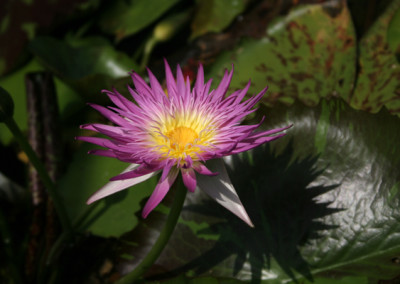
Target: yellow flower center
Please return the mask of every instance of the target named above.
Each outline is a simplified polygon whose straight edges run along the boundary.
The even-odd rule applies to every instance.
[[[166,135],[169,139],[170,143],[170,148],[176,150],[174,151],[182,152],[187,148],[191,148],[196,138],[197,139],[198,138],[198,134],[192,129],[188,127],[184,126],[180,126],[166,133]]]
[[[211,126],[211,117],[207,116],[202,117],[195,112],[189,113],[176,113],[174,117],[170,116],[167,116],[161,119],[159,124],[149,128],[154,131],[149,131],[149,142],[154,151],[160,154],[162,158],[169,158],[181,160],[181,164],[189,155],[194,162],[199,160],[199,154],[203,153],[202,147],[211,147],[214,140],[215,132]]]

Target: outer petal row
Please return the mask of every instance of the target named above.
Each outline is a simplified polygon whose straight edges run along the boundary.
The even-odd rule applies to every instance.
[[[207,166],[212,170],[220,172],[218,176],[214,177],[199,176],[197,180],[198,182],[198,187],[208,194],[212,198],[245,222],[250,226],[254,227],[252,222],[240,200],[231,182],[222,159],[215,159],[207,162]]]
[[[87,204],[90,204],[100,199],[115,193],[142,182],[157,174],[158,172],[156,171],[136,178],[124,180],[111,181],[105,185],[97,191],[88,199]],[[128,172],[133,170],[139,167],[139,165],[137,164],[132,164],[123,172]]]

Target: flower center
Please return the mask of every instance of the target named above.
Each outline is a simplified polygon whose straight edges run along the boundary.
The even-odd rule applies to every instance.
[[[190,149],[195,140],[198,138],[198,134],[192,129],[188,127],[184,126],[180,126],[172,130],[167,133],[166,134],[170,141],[170,147],[175,150],[178,151],[184,151],[186,147],[186,146]]]

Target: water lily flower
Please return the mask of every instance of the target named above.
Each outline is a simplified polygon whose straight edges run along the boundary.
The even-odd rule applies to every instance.
[[[180,173],[187,189],[193,193],[197,186],[252,227],[253,225],[236,192],[229,178],[223,162],[220,158],[248,150],[283,136],[281,132],[291,126],[264,131],[256,131],[262,122],[255,125],[240,125],[241,121],[249,114],[255,111],[254,106],[263,96],[267,88],[247,100],[243,100],[250,86],[250,80],[245,88],[226,96],[234,71],[226,71],[218,87],[210,91],[212,79],[205,84],[203,66],[199,66],[195,83],[192,90],[188,77],[184,78],[181,68],[177,66],[176,81],[166,60],[165,62],[166,83],[167,93],[162,87],[150,70],[148,70],[150,86],[134,71],[131,75],[135,88],[127,87],[134,101],[129,100],[113,88],[113,91],[103,90],[108,96],[115,106],[106,107],[92,104],[91,106],[112,122],[115,126],[94,123],[81,126],[81,128],[91,130],[107,136],[111,139],[96,137],[76,137],[78,139],[104,147],[106,149],[96,149],[88,152],[92,154],[115,158],[131,164],[120,174],[110,179],[110,182],[93,194],[88,200],[88,204],[144,181],[161,172],[161,176],[158,183],[143,209],[142,215],[144,218],[161,202]]]

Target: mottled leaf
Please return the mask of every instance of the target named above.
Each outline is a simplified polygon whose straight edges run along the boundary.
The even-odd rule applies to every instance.
[[[180,1],[178,0],[120,0],[118,1],[114,1],[111,7],[105,11],[99,22],[100,28],[106,32],[114,34],[118,40],[134,34],[146,27],[152,23],[168,10]]]
[[[394,47],[399,44],[398,38],[394,38],[398,33],[393,26],[390,28],[391,34],[386,35],[392,21],[394,23],[399,22],[400,1],[396,0],[387,8],[385,13],[379,18],[364,37],[360,41],[359,71],[354,92],[350,99],[350,103],[354,108],[376,113],[384,106],[393,114],[400,115],[400,67],[399,62],[395,55]]]
[[[397,57],[398,61],[400,61],[399,59],[400,49],[400,9],[397,9],[392,18],[387,29],[387,41],[391,50]]]
[[[237,16],[244,11],[248,3],[248,0],[240,0],[236,1],[226,0],[201,0],[197,2],[197,7],[195,15],[191,25],[192,29],[192,33],[191,38],[195,38],[209,32],[220,32],[226,28],[235,18]]]
[[[348,98],[352,91],[356,69],[355,64],[356,60],[355,35],[349,12],[346,6],[338,1],[333,1],[324,4],[306,5],[295,8],[287,16],[278,19],[268,27],[265,37],[261,39],[245,39],[231,51],[225,53],[218,58],[211,68],[210,75],[222,74],[224,67],[228,69],[233,62],[235,69],[235,75],[231,87],[232,89],[243,88],[250,78],[253,82],[249,92],[254,93],[269,85],[269,90],[264,99],[266,103],[280,101],[290,104],[297,98],[309,106],[316,106],[321,98],[338,97]]]

